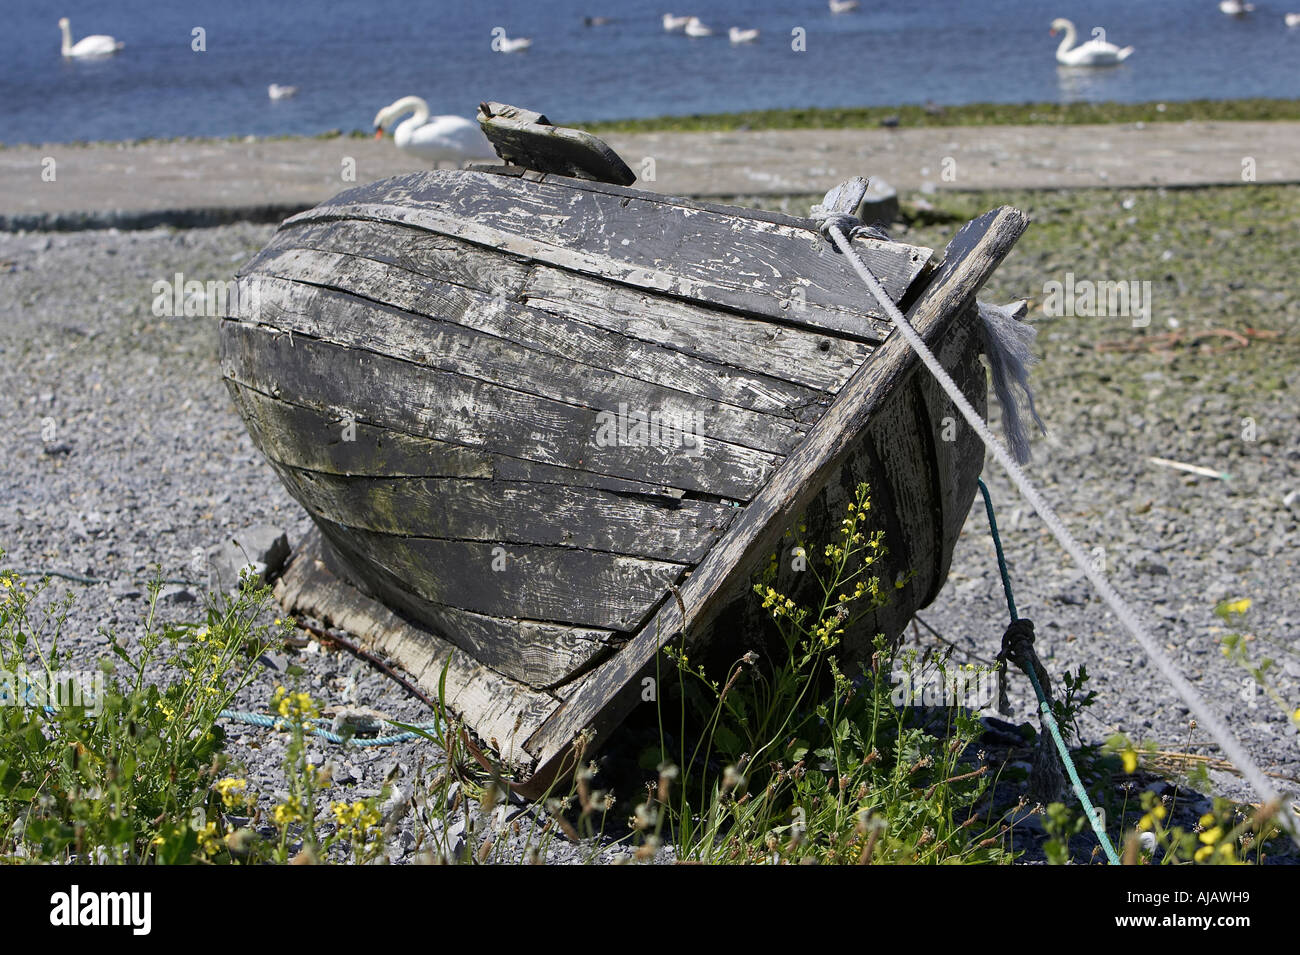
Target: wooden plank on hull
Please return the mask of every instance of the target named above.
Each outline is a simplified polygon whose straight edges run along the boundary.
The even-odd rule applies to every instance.
[[[342,477],[275,464],[273,468],[307,510],[342,525],[381,533],[500,543],[571,547],[690,564],[701,559],[740,509],[697,500],[677,501],[670,506],[653,503],[652,499],[559,484],[455,478],[399,477]]]
[[[836,392],[871,350],[867,344],[823,332],[775,323],[661,296],[592,277],[532,263],[461,240],[397,224],[344,219],[286,225],[242,272],[276,271],[285,253],[303,250],[357,256],[405,272],[484,293],[498,301],[519,301],[548,309],[553,302],[570,318],[745,371],[762,373],[824,391]],[[314,268],[295,270],[289,277],[318,284],[333,274],[340,260],[324,259]],[[384,279],[401,278],[388,271]]]
[[[407,537],[343,527],[316,515],[315,520],[332,543],[365,562],[349,561],[364,580],[366,564],[379,567],[425,601],[491,616],[523,618],[626,632],[640,627],[652,606],[680,579],[686,568],[680,564],[570,548]]]
[[[293,223],[352,218],[402,223],[453,236],[547,264],[783,322],[826,329],[867,341],[879,341],[888,330],[882,310],[865,303],[854,283],[851,268],[810,223],[800,228],[733,213],[729,215],[648,199],[570,188],[566,179],[532,182],[477,172],[440,173],[435,171],[400,177],[349,190],[289,220]],[[901,299],[929,260],[931,250],[862,237],[854,242],[893,300]],[[864,314],[884,324],[864,329]]]
[[[929,591],[924,594],[919,606],[928,606],[937,596],[948,576],[953,548],[967,519],[978,476],[982,470],[985,451],[982,441],[961,416],[932,374],[917,374],[912,383],[925,407],[923,426],[933,438],[933,462],[939,489],[936,499],[942,509],[942,532],[935,575]],[[970,308],[953,322],[949,333],[939,341],[936,354],[979,415],[985,416],[987,407],[986,371],[980,361],[977,337],[982,333],[975,309]]]
[[[701,434],[733,444],[779,454],[785,454],[801,440],[806,428],[790,420],[708,400],[685,392],[590,365],[532,351],[520,345],[452,323],[418,315],[337,290],[269,280],[258,284],[258,322],[288,333],[412,363],[599,412],[652,414],[687,425],[691,434]]]
[[[521,290],[533,264],[521,258],[478,246],[460,239],[412,227],[361,220],[336,220],[282,225],[262,250],[240,269],[240,275],[251,275],[263,270],[265,265],[286,253],[303,249],[359,256],[395,269],[509,300],[515,299]]]
[[[872,351],[868,344],[806,329],[756,321],[727,312],[708,309],[687,302],[659,297],[636,289],[540,265],[530,272],[520,297],[526,304],[582,321],[624,336],[679,350],[705,359],[748,370],[753,370],[832,393],[837,391]]]
[[[661,430],[659,441],[609,433],[609,420],[595,411],[521,393],[461,376],[310,339],[296,339],[289,333],[227,321],[220,336],[224,376],[272,397],[286,396],[294,403],[351,416],[366,423],[422,432],[426,437],[539,462],[673,486],[735,500],[747,500],[776,468],[777,456],[704,437],[672,444],[672,429]]]
[[[657,500],[666,507],[680,504],[685,492],[681,489],[538,463],[481,451],[359,422],[349,417],[292,404],[227,379],[227,387],[259,450],[274,463],[325,474],[388,477],[474,478],[554,484],[599,489],[622,495],[633,495]]]
[[[629,338],[557,311],[526,307],[508,299],[378,262],[363,255],[325,250],[295,248],[280,250],[260,261],[257,274],[243,279],[271,299],[279,284],[339,290],[412,313],[471,328],[549,356],[555,356],[651,382],[670,383],[674,389],[730,405],[798,420],[815,420],[830,402],[820,386],[816,389],[763,372],[696,358],[658,343],[652,344]],[[258,296],[249,297],[260,305],[250,320],[264,320]],[[838,388],[840,382],[829,379],[826,383]]]
[[[932,461],[933,440],[918,397],[913,389],[918,376],[914,372],[894,387],[869,430],[881,476],[881,484],[890,490],[889,514],[897,523],[897,531],[891,529],[886,542],[906,579],[883,582],[895,586],[894,603],[912,606],[917,602],[916,595],[928,593],[934,582],[937,558],[934,551],[941,546],[942,516],[937,483]]]
[[[430,632],[450,642],[493,671],[538,689],[564,684],[605,657],[624,636],[612,630],[482,614],[430,601],[412,593],[405,581],[368,561],[362,552],[356,551],[351,536],[337,536],[327,522],[318,526],[315,533],[326,532],[319,548],[325,565],[335,576],[410,619],[412,627]],[[416,658],[398,658],[404,665],[418,671],[424,662]]]

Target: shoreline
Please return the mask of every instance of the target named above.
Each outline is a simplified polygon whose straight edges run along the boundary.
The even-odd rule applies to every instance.
[[[858,174],[884,181],[900,196],[916,195],[928,202],[943,194],[990,190],[1131,189],[1300,184],[1300,121],[1254,121],[1087,125],[908,128],[781,129],[716,131],[607,132],[601,137],[639,173],[640,187],[663,194],[697,198],[753,201],[800,197],[820,193]],[[417,159],[399,152],[391,142],[349,137],[331,138],[8,148],[0,151],[0,232],[204,227],[240,221],[275,223],[355,185],[428,168]]]
[[[570,120],[560,117],[557,123],[591,132],[712,132],[811,129],[863,129],[883,126],[882,121],[897,119],[896,128],[958,128],[980,126],[1120,125],[1133,123],[1224,122],[1277,122],[1300,121],[1300,99],[1249,98],[1217,100],[1173,100],[1130,103],[1112,101],[1065,103],[1044,102],[939,104],[933,103],[851,107],[807,107],[599,120]],[[369,140],[373,134],[360,128],[347,131],[337,127],[317,132],[262,136],[239,133],[215,136],[144,137],[119,140],[20,141],[0,142],[0,155],[8,150],[53,147],[133,147],[168,144],[206,145],[228,143],[265,143],[344,139]]]

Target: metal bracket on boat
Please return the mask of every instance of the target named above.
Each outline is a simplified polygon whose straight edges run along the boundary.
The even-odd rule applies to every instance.
[[[506,163],[541,173],[550,173],[625,186],[633,184],[637,177],[621,158],[603,141],[587,132],[552,125],[543,114],[496,102],[480,103],[477,119],[483,131],[498,154]]]

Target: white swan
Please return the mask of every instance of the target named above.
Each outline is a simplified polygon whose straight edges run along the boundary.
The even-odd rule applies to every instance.
[[[1073,46],[1077,38],[1075,25],[1067,19],[1057,18],[1051,23],[1051,35],[1055,36],[1058,31],[1064,31],[1064,37],[1056,52],[1056,58],[1059,64],[1074,66],[1093,66],[1118,64],[1128,58],[1135,51],[1132,46],[1121,48],[1100,38],[1093,39],[1076,47]]]
[[[498,50],[503,53],[511,53],[528,49],[533,42],[531,38],[517,38],[513,39],[503,36],[501,36],[498,42]]]
[[[59,19],[58,24],[62,34],[61,53],[63,57],[77,58],[103,56],[112,54],[124,48],[124,43],[109,35],[92,35],[83,38],[74,45],[71,40],[70,21],[65,17]]]
[[[703,24],[698,17],[694,16],[689,18],[684,30],[685,34],[691,37],[703,37],[712,36],[713,32],[710,28]]]
[[[268,86],[268,94],[270,99],[277,100],[292,97],[298,92],[298,88],[294,86],[284,86],[273,83]]]
[[[1284,21],[1287,27],[1291,28],[1300,26],[1300,13],[1287,13],[1284,17]]]
[[[727,31],[727,36],[731,38],[731,43],[752,43],[758,39],[758,30],[743,30],[739,27],[733,27]]]
[[[1255,10],[1254,4],[1240,0],[1222,0],[1218,5],[1221,12],[1226,15],[1235,16],[1242,16]]]
[[[437,163],[447,160],[455,162],[470,158],[486,158],[494,155],[494,150],[477,123],[459,116],[441,115],[430,118],[428,106],[424,100],[415,96],[408,96],[398,100],[377,113],[374,120],[375,139],[383,138],[384,130],[405,113],[414,112],[411,116],[396,126],[392,133],[397,148],[423,159]]]
[[[675,16],[670,13],[666,13],[662,15],[662,21],[664,30],[668,32],[679,32],[685,29],[692,17],[688,16]]]
[[[829,9],[832,14],[840,14],[850,12],[857,9],[860,5],[859,0],[829,0]]]

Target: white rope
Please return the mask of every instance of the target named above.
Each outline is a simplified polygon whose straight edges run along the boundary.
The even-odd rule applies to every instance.
[[[1224,755],[1241,771],[1265,803],[1278,801],[1280,806],[1285,806],[1266,775],[1244,749],[1217,713],[1182,675],[1137,618],[1135,614],[1088,557],[1084,550],[974,409],[956,384],[859,257],[837,224],[832,222],[826,225],[827,232],[891,319],[894,325],[938,381],[950,398],[1065,549],[1087,576],[1099,593],[1184,700],[1199,722],[1218,743]],[[1300,832],[1289,817],[1279,812],[1278,821],[1300,847]]]

